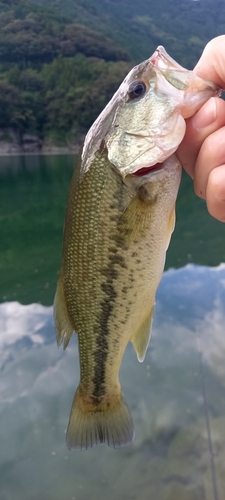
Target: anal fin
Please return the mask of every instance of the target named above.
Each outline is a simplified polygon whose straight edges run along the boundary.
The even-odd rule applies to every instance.
[[[153,306],[150,311],[150,312],[142,323],[140,327],[139,328],[131,339],[132,342],[139,362],[143,362],[145,357],[146,352],[149,344],[151,333],[151,329],[154,313],[154,306]]]
[[[71,324],[68,314],[63,285],[62,278],[60,277],[58,282],[55,296],[54,301],[53,310],[54,308],[54,316],[56,332],[57,344],[59,347],[63,341],[64,342],[63,346],[65,350],[69,342],[71,337],[74,332],[74,328]]]

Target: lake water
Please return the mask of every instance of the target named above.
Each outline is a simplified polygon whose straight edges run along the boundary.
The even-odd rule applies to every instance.
[[[136,434],[134,442],[121,450],[114,450],[102,445],[84,452],[68,452],[65,442],[65,434],[73,395],[79,379],[77,341],[75,335],[65,353],[56,347],[52,313],[52,303],[60,264],[63,222],[69,185],[75,159],[72,155],[59,156],[0,157],[0,368],[1,372],[0,385],[0,500],[119,500],[225,500],[225,264],[225,226],[209,217],[203,200],[198,200],[192,192],[192,183],[186,175],[183,179],[177,205],[177,225],[168,254],[166,270],[158,290],[152,338],[144,363],[138,363],[132,345],[128,345],[121,369],[121,379],[124,395],[132,413]]]

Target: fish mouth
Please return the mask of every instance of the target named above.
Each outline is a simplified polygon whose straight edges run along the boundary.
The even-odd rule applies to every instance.
[[[151,166],[142,168],[133,173],[132,175],[135,176],[141,177],[147,175],[147,174],[156,172],[163,169],[163,163],[156,163],[156,164]]]

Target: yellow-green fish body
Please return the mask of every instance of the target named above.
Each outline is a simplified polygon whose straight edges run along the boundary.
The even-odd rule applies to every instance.
[[[181,166],[174,152],[185,134],[185,123],[181,113],[188,117],[188,91],[193,113],[215,91],[215,87],[204,82],[175,63],[162,48],[158,48],[151,58],[131,71],[112,100],[91,128],[86,138],[79,165],[75,170],[70,190],[65,224],[62,266],[54,304],[58,345],[63,341],[66,348],[73,332],[78,334],[80,361],[80,383],[74,397],[67,434],[67,446],[72,449],[84,449],[105,441],[109,446],[120,447],[131,442],[134,436],[132,419],[122,394],[118,376],[124,352],[129,341],[133,342],[139,360],[143,361],[149,341],[156,291],[162,275],[166,252],[175,223],[175,203],[181,175]],[[167,73],[166,63],[173,68]]]

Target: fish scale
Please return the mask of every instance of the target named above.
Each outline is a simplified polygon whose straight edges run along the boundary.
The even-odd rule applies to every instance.
[[[215,85],[204,82],[194,74],[177,65],[160,46],[151,58],[133,69],[126,78],[112,100],[93,125],[86,137],[80,160],[75,170],[70,190],[64,230],[62,266],[54,303],[54,310],[58,345],[63,341],[65,349],[73,333],[77,332],[80,361],[80,382],[74,397],[67,434],[67,444],[70,449],[85,449],[103,441],[115,448],[129,444],[134,436],[133,421],[121,391],[119,372],[123,356],[128,342],[132,341],[139,361],[143,361],[149,342],[156,293],[163,271],[166,252],[175,223],[175,203],[181,177],[181,166],[174,152],[183,138],[186,126],[182,114],[183,105],[187,116],[189,99],[192,113],[212,95],[218,91]],[[165,103],[165,121],[162,112],[163,99]],[[136,100],[135,89],[137,80],[138,95]],[[127,147],[129,143],[129,163],[127,159]],[[170,69],[168,74],[165,61]],[[148,137],[150,129],[153,135]]]

